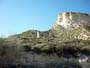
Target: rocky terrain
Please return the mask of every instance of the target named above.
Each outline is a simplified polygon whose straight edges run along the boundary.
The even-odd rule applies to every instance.
[[[68,40],[80,39],[85,40],[90,40],[90,16],[87,14],[80,13],[70,12],[65,12],[63,13],[58,15],[56,23],[53,25],[52,30],[53,32],[54,30],[55,35],[58,35],[56,36],[61,38],[61,40],[65,40],[63,41]]]
[[[56,21],[52,27],[47,31],[29,30],[24,32],[20,34],[10,36],[7,38],[0,38],[0,61],[1,67],[9,68],[8,67],[8,64],[10,67],[10,63],[11,64],[15,66],[22,66],[24,67],[26,65],[26,68],[28,68],[27,66],[29,66],[29,68],[89,68],[90,67],[89,62],[90,64],[90,15],[88,14],[72,12],[62,12],[64,13],[60,13],[57,18]],[[81,62],[81,59],[86,61],[84,61]],[[84,63],[83,65],[82,62]],[[5,67],[6,65],[7,67]]]

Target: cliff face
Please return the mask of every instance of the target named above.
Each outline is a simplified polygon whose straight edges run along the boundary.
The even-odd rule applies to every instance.
[[[60,14],[59,14],[57,18],[56,23],[53,25],[52,30],[54,34],[56,37],[60,37],[62,41],[63,40],[70,40],[79,39],[86,40],[90,40],[90,16],[87,14],[80,13],[70,12],[64,12]]]

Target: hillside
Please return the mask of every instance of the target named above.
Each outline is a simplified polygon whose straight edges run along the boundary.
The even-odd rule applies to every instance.
[[[1,60],[0,64],[8,64],[6,63],[13,64],[33,64],[31,65],[35,66],[35,64],[40,65],[42,62],[42,65],[41,66],[46,64],[46,66],[50,64],[52,65],[52,64],[56,65],[60,63],[61,64],[62,64],[61,66],[65,66],[65,64],[68,68],[71,68],[67,66],[71,66],[74,68],[73,65],[74,64],[79,67],[75,67],[77,68],[82,68],[79,65],[78,59],[82,57],[81,55],[88,56],[86,57],[90,58],[90,15],[82,13],[70,12],[64,12],[59,14],[56,21],[52,27],[48,31],[30,30],[23,32],[20,34],[10,36],[7,38],[0,38],[0,62]],[[90,62],[90,59],[87,61]],[[70,60],[68,59],[73,58]],[[74,60],[75,62],[72,61]],[[68,64],[66,63],[69,62]],[[36,67],[39,68],[41,67]],[[45,68],[47,67],[42,67]],[[61,67],[63,68],[65,67]]]
[[[71,48],[75,47],[79,49],[79,51],[83,49],[83,50],[87,49],[88,51],[90,48],[90,16],[87,14],[82,13],[68,12],[64,12],[60,14],[59,14],[56,20],[56,21],[50,30],[46,31],[30,30],[27,31],[17,35],[9,36],[6,40],[19,46],[23,46],[25,45],[31,47],[31,49],[38,48],[43,51],[43,50],[47,50],[54,49],[54,51],[57,51],[59,48],[64,47],[73,47]]]

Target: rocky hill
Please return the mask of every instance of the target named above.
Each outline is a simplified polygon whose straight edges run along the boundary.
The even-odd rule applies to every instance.
[[[9,35],[8,40],[20,39],[18,40],[25,39],[31,39],[29,38],[33,39],[31,38],[36,39],[38,34],[39,37],[37,38],[42,38],[42,40],[45,39],[49,40],[52,39],[61,41],[65,42],[66,41],[70,41],[78,39],[79,40],[90,40],[90,15],[88,14],[73,12],[62,12],[64,13],[60,13],[57,18],[56,21],[50,30],[46,31],[31,30],[29,30],[17,35],[10,36]]]
[[[89,49],[88,47],[90,47],[89,45],[90,43],[89,44],[90,40],[90,15],[88,14],[81,13],[71,12],[64,12],[59,14],[55,23],[50,30],[46,31],[30,30],[27,31],[20,34],[15,35],[11,36],[9,36],[6,40],[11,42],[12,44],[19,45],[19,46],[22,45],[28,45],[32,47],[38,47],[42,49],[42,47],[46,47],[44,48],[46,49],[50,47],[54,47],[54,45],[57,49],[60,45],[61,48],[62,45],[69,46],[67,45],[72,46],[72,45],[77,46],[77,45],[80,46],[82,49],[83,47],[83,46]]]
[[[62,42],[62,40],[65,41],[77,39],[88,40],[90,40],[90,15],[88,14],[81,13],[69,12],[64,12],[60,14],[59,14],[57,18],[56,23],[53,25],[52,30],[52,31],[57,38],[61,39]]]
[[[84,62],[90,63],[90,16],[87,14],[82,13],[68,12],[64,12],[59,14],[55,23],[50,30],[45,31],[31,30],[26,31],[20,34],[13,35],[8,37],[9,38],[0,38],[0,65],[6,66],[8,66],[4,64],[16,64],[16,67],[19,64],[25,65],[30,64],[28,65],[33,66],[28,68],[83,68],[82,65],[79,64],[78,60],[82,58],[82,56],[84,56],[83,58],[88,57],[88,61]],[[7,68],[5,67],[0,67],[1,68]],[[90,68],[90,65],[89,67],[86,68]],[[32,67],[35,66],[37,67]],[[10,66],[9,68],[11,68]]]

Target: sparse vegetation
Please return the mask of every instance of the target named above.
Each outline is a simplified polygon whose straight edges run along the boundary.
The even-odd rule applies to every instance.
[[[90,42],[89,38],[87,39],[82,39],[81,33],[83,33],[84,36],[88,35],[89,37],[90,35],[89,33],[88,33],[90,29],[89,30],[89,26],[85,26],[85,28],[83,27],[79,27],[76,29],[72,31],[68,31],[62,27],[58,25],[54,25],[57,27],[55,29],[51,28],[53,29],[46,31],[38,31],[40,36],[38,38],[37,35],[37,30],[30,30],[17,35],[10,36],[7,38],[0,38],[0,64],[4,65],[7,64],[17,64],[15,65],[21,64],[18,66],[23,66],[24,64],[28,64],[32,67],[30,68],[61,68],[59,67],[64,68],[71,68],[69,67],[76,68],[81,68],[80,64],[76,61],[79,56],[77,55],[82,54],[83,54],[87,56],[90,56]],[[73,18],[74,20],[78,18],[77,16],[78,16],[82,15],[79,13],[77,14],[73,13],[74,18]],[[69,61],[69,59],[70,59],[72,58],[75,60],[73,61]]]

